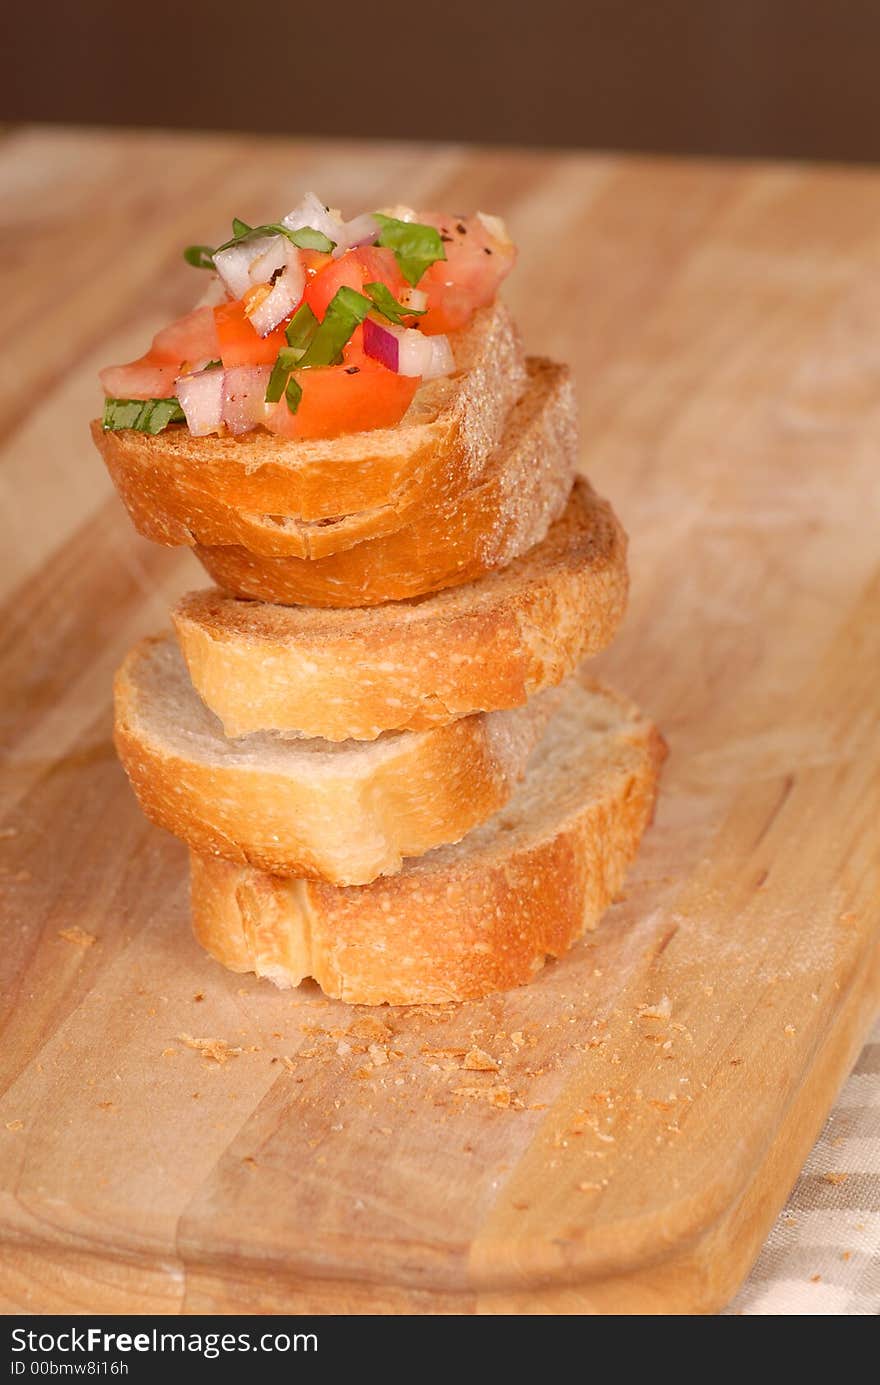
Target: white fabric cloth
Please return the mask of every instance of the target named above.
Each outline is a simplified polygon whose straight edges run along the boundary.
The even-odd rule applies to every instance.
[[[877,1023],[784,1208],[780,1214],[745,1284],[725,1313],[743,1315],[880,1315],[880,1027]]]

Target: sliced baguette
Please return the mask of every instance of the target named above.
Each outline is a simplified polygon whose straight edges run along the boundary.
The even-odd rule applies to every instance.
[[[267,730],[338,740],[371,740],[385,731],[439,726],[473,713],[514,707],[570,674],[584,656],[594,654],[610,642],[624,613],[627,593],[626,537],[610,506],[581,479],[576,483],[566,510],[539,545],[509,565],[472,583],[417,600],[374,609],[325,610],[242,601],[214,589],[188,594],[171,613],[194,686],[231,737]]]
[[[259,556],[239,546],[213,547],[196,546],[195,552],[219,586],[234,594],[275,603],[335,607],[366,606],[413,597],[467,582],[494,568],[502,567],[543,539],[551,523],[561,514],[570,492],[577,461],[576,409],[567,368],[544,360],[529,361],[529,389],[509,415],[503,438],[477,481],[437,508],[419,507],[411,522],[393,532],[319,559]]]
[[[313,877],[341,884],[360,884],[400,868],[403,858],[458,839],[507,800],[560,693],[549,689],[524,708],[467,718],[430,731],[393,733],[373,742],[292,741],[262,733],[236,741],[225,739],[218,721],[197,696],[172,636],[142,640],[128,655],[115,679],[115,738],[118,752],[146,816],[198,849],[281,874]]]
[[[175,427],[153,437],[128,430],[105,432],[97,421],[92,424],[93,437],[137,529],[148,538],[167,545],[241,545],[259,554],[319,557],[399,527],[414,506],[437,506],[456,490],[475,480],[502,433],[507,415],[525,388],[526,377],[521,345],[508,311],[499,303],[477,313],[471,326],[451,339],[458,370],[454,376],[422,385],[398,427],[348,435],[328,441],[290,441],[261,430],[241,437],[192,437],[185,427]]]
[[[305,880],[285,880],[222,860],[190,855],[194,934],[213,957],[236,972],[253,971],[285,987],[312,976],[328,995],[359,1004],[404,1004],[458,1001],[524,984],[541,968],[547,955],[560,957],[585,928],[593,928],[619,888],[651,816],[665,747],[658,731],[628,701],[589,682],[573,680],[563,706],[555,714],[533,756],[528,775],[506,807],[456,845],[443,847],[405,865],[400,874],[357,889],[341,889]]]

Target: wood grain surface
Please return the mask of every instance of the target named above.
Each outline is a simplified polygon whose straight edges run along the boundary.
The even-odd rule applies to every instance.
[[[0,384],[2,536],[0,648],[4,757],[0,852],[4,945],[0,954],[0,1305],[6,1311],[292,1311],[487,1313],[695,1313],[722,1307],[747,1271],[857,1051],[877,1002],[880,887],[877,665],[880,661],[880,177],[866,172],[401,146],[21,130],[0,142],[5,367]],[[665,730],[671,749],[657,821],[622,897],[596,934],[525,990],[454,1009],[354,1012],[307,987],[293,994],[221,971],[188,934],[185,849],[143,821],[111,751],[111,671],[135,637],[164,626],[169,601],[203,580],[190,554],[151,547],[133,533],[87,437],[99,365],[130,358],[201,290],[179,248],[223,237],[230,214],[268,220],[311,186],[348,210],[395,201],[507,214],[522,257],[507,294],[531,350],[573,361],[581,399],[584,467],[631,531],[633,598],[623,631],[596,671],[639,700]]]

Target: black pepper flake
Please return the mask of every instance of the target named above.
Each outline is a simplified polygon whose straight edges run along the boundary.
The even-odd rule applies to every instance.
[[[454,238],[447,234],[441,234],[440,238],[442,242],[447,243],[452,243]]]
[[[345,373],[351,375],[359,373],[360,367],[354,365],[346,368]]]
[[[467,228],[463,222],[459,221],[456,228],[458,232],[463,235],[467,233]]]
[[[487,255],[492,255],[493,253],[492,249],[488,247],[483,247],[484,251]]]
[[[277,281],[285,272],[286,266],[281,266],[274,270],[270,278],[270,284],[274,286]]]

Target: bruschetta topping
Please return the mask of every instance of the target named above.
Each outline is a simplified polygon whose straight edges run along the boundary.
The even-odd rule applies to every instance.
[[[310,193],[279,222],[256,225],[234,218],[231,238],[218,247],[188,246],[185,261],[214,275],[199,307],[156,335],[149,351],[135,362],[100,372],[107,399],[103,427],[155,432],[184,421],[195,437],[226,431],[235,435],[262,427],[287,437],[326,438],[345,432],[392,426],[401,420],[419,383],[455,371],[454,352],[446,334],[465,328],[476,310],[492,302],[517,253],[501,220],[494,216],[450,217],[398,207],[363,214],[348,222]]]

